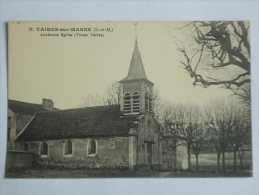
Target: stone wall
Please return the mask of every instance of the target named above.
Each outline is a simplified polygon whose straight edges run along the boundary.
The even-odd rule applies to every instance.
[[[16,115],[16,120],[17,118],[16,124],[17,122],[16,127],[16,137],[23,129],[33,117],[33,115],[17,114]]]
[[[23,152],[9,151],[7,152],[6,163],[6,170],[9,171],[12,169],[22,167],[29,167],[33,165],[35,161],[35,154],[34,154],[30,152]]]
[[[97,142],[97,150],[96,154],[88,154],[89,145],[91,139],[68,139],[72,142],[73,148],[72,155],[65,155],[65,143],[69,140],[63,140],[45,141],[48,145],[48,155],[40,155],[40,146],[43,142],[29,142],[29,151],[39,155],[37,162],[42,165],[47,166],[63,167],[72,168],[82,167],[89,168],[128,168],[129,156],[128,137],[107,137],[105,138],[91,138]]]
[[[151,159],[152,168],[158,170],[160,165],[162,164],[162,162],[160,150],[160,137],[158,131],[158,127],[156,122],[154,118],[150,115],[146,115],[138,122],[137,133],[138,138],[137,151],[138,151],[136,168],[142,170],[142,169],[146,170],[148,163],[148,153],[147,148],[148,143],[152,143],[152,161]]]
[[[177,146],[176,150],[171,147],[167,142],[172,143],[172,142],[168,137],[167,140],[168,141],[162,140],[162,170],[172,170],[176,169],[180,170],[183,169],[187,169],[187,163],[188,165],[187,158],[188,158],[187,153],[187,148],[184,146]],[[175,156],[176,158],[176,168],[175,165]]]
[[[8,136],[7,143],[7,150],[11,150],[13,151],[15,150],[15,146],[16,130],[16,119],[17,121],[15,113],[13,112],[9,109],[8,110],[8,125],[7,138]]]
[[[7,142],[7,150],[12,151],[17,150],[17,148],[15,146],[15,139],[17,136],[21,131],[28,123],[31,119],[32,119],[33,115],[28,115],[16,113],[12,112],[9,108],[8,111],[8,127],[10,130],[9,140]],[[19,151],[19,148],[18,149]]]

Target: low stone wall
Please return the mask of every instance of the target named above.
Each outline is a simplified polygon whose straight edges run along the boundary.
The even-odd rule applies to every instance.
[[[6,162],[6,170],[8,171],[14,168],[23,167],[29,167],[33,165],[35,161],[35,154],[28,152],[9,151],[8,151],[7,153]]]
[[[44,167],[56,168],[73,169],[77,168],[88,169],[120,169],[125,170],[123,169],[128,169],[128,165],[124,163],[120,162],[113,161],[111,158],[100,158],[97,155],[96,157],[77,159],[62,159],[64,160],[47,159],[37,158],[37,165]]]
[[[170,171],[175,170],[173,159],[169,159],[171,160],[163,160],[162,162],[162,166],[161,164],[160,170],[165,171]],[[180,161],[181,160],[177,160],[176,169],[177,169],[179,170],[184,169],[183,164],[184,160]]]

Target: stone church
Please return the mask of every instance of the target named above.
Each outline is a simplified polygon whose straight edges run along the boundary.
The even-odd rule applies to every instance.
[[[16,149],[25,150],[21,148],[16,148],[15,139],[16,137],[34,116],[36,112],[49,111],[58,109],[54,108],[54,103],[53,101],[49,99],[43,98],[42,104],[36,104],[24,102],[13,100],[8,100],[8,121],[7,142],[7,150],[10,151],[15,151],[18,150]]]
[[[153,83],[147,79],[137,43],[136,41],[127,77],[120,81],[120,101],[119,105],[113,105],[62,110],[37,110],[36,113],[19,133],[16,138],[17,147],[35,154],[37,162],[43,165],[50,166],[75,167],[102,168],[119,168],[133,170],[159,170],[162,163],[162,148],[158,125],[153,114]]]

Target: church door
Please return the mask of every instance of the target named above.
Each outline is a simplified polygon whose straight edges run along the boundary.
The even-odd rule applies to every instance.
[[[152,169],[152,143],[149,143],[148,141],[147,146],[147,169],[150,170]]]

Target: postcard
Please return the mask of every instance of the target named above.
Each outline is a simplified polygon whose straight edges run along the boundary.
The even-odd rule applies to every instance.
[[[250,21],[240,21],[134,22],[44,22],[12,21],[8,23],[8,122],[7,137],[6,178],[131,178],[140,177],[144,178],[207,177],[251,177],[253,173],[252,163],[251,122]]]

